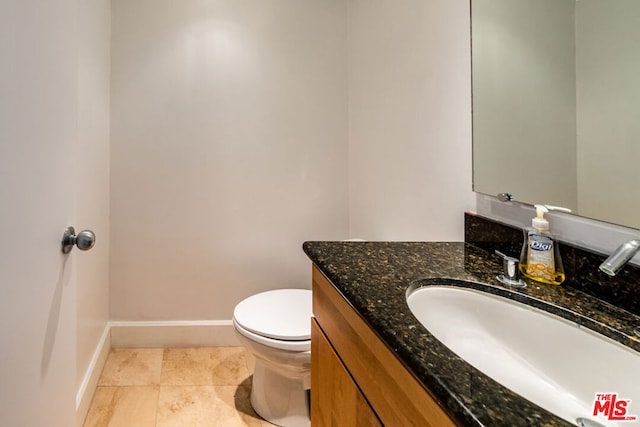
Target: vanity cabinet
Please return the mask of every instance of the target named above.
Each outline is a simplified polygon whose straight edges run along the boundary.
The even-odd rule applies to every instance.
[[[423,386],[413,376],[318,269],[313,266],[313,300],[311,386],[311,421],[313,427],[338,426],[421,426],[446,427],[455,425]]]
[[[311,418],[313,427],[339,427],[343,426],[364,427],[376,427],[382,425],[337,355],[315,320],[312,323],[312,387]]]

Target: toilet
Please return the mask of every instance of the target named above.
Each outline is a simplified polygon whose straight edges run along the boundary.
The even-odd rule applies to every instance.
[[[256,413],[269,422],[284,427],[310,427],[309,402],[310,378],[310,365],[312,298],[310,290],[296,289],[280,289],[260,293],[249,297],[239,303],[234,309],[233,322],[237,337],[241,344],[254,354],[256,361],[252,384],[251,403]]]

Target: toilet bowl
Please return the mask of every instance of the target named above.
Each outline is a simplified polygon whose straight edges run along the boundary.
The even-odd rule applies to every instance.
[[[281,289],[256,294],[240,302],[234,309],[233,322],[237,337],[241,344],[253,353],[256,360],[252,383],[251,404],[256,413],[271,423],[285,427],[306,427],[310,426],[309,409],[310,367],[310,325],[312,313],[312,299],[310,290],[294,289]]]

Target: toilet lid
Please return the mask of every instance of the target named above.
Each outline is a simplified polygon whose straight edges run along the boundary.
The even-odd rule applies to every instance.
[[[242,327],[256,334],[269,338],[294,341],[295,340],[310,340],[310,319],[312,315],[312,295],[310,290],[296,289],[282,289],[260,293],[247,298],[238,304],[234,310],[234,319]]]

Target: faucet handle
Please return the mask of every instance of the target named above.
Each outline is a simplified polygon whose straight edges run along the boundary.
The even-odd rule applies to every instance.
[[[496,276],[497,280],[504,284],[511,286],[518,287],[523,287],[527,285],[517,277],[518,271],[518,264],[519,260],[516,258],[508,256],[501,252],[495,249],[495,253],[500,256],[503,260],[503,273]]]
[[[507,278],[512,279],[517,279],[517,268],[519,260],[513,257],[508,256],[501,252],[495,249],[495,254],[503,258],[503,262],[504,274]]]

